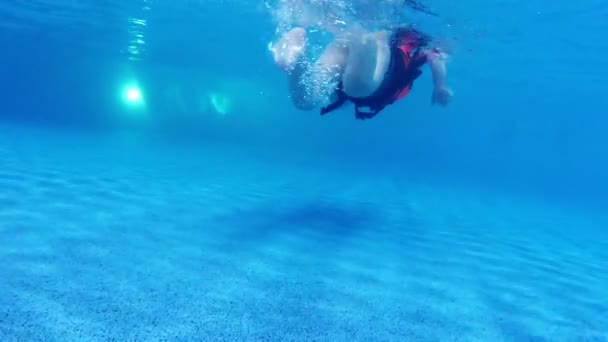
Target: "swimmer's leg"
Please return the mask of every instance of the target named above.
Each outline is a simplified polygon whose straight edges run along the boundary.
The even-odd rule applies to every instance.
[[[274,43],[269,47],[273,55],[275,63],[281,68],[289,72],[295,67],[299,60],[304,54],[306,46],[306,31],[302,28],[294,28],[283,35],[279,41]]]
[[[371,96],[378,88],[383,81],[390,63],[390,49],[388,32],[383,31],[372,33],[362,33],[354,35],[349,41],[349,52],[342,80],[345,93],[353,97],[364,97]]]
[[[300,27],[287,32],[271,49],[276,64],[286,71],[292,100],[297,109],[310,110],[324,105],[335,90],[335,86],[340,81],[346,62],[346,46],[337,42],[330,44],[315,63],[311,65],[307,64],[304,56],[306,41],[306,31]]]

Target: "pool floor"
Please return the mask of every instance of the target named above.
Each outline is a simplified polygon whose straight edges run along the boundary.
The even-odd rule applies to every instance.
[[[307,163],[276,162],[216,146],[184,149],[127,142],[131,138],[98,140],[83,135],[67,137],[4,127],[0,142],[0,341],[343,341],[608,341],[608,230],[601,218],[548,204],[480,191],[468,191],[410,181],[405,177],[373,177]]]

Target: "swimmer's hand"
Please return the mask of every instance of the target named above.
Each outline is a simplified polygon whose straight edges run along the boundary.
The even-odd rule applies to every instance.
[[[453,96],[453,94],[452,90],[445,86],[440,86],[442,87],[435,87],[433,92],[432,99],[432,104],[435,105],[437,104],[442,106],[446,106],[450,101]]]

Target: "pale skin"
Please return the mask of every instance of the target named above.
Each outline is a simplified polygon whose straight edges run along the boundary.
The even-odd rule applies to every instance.
[[[321,106],[326,103],[328,94],[316,87],[305,87],[302,81],[303,75],[308,72],[314,78],[328,82],[342,82],[344,92],[351,97],[366,97],[372,95],[382,83],[390,62],[389,32],[383,31],[370,33],[359,29],[354,29],[337,37],[325,50],[314,64],[307,66],[302,62],[306,50],[307,36],[305,29],[301,28],[295,28],[288,32],[277,42],[270,47],[276,64],[286,71],[292,100],[296,107],[303,110],[310,110]],[[436,50],[423,50],[427,57],[427,63],[432,71],[433,87],[432,104],[444,106],[448,104],[453,95],[447,84],[446,61],[447,55]]]

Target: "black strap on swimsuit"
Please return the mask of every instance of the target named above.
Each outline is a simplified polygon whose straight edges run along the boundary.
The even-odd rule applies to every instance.
[[[325,107],[321,108],[320,115],[325,115],[339,108],[344,105],[348,101],[354,102],[355,108],[355,117],[358,119],[369,119],[375,116],[388,104],[384,104],[379,106],[375,99],[369,98],[352,98],[347,95],[342,89],[342,84],[340,83],[335,93],[337,97],[337,100]],[[371,111],[364,111],[360,109],[367,107],[371,109]]]
[[[321,112],[320,113],[322,116],[337,109],[346,103],[349,99],[349,98],[346,94],[342,89],[342,83],[340,83],[335,93],[337,97],[337,100],[325,107],[321,108]]]

